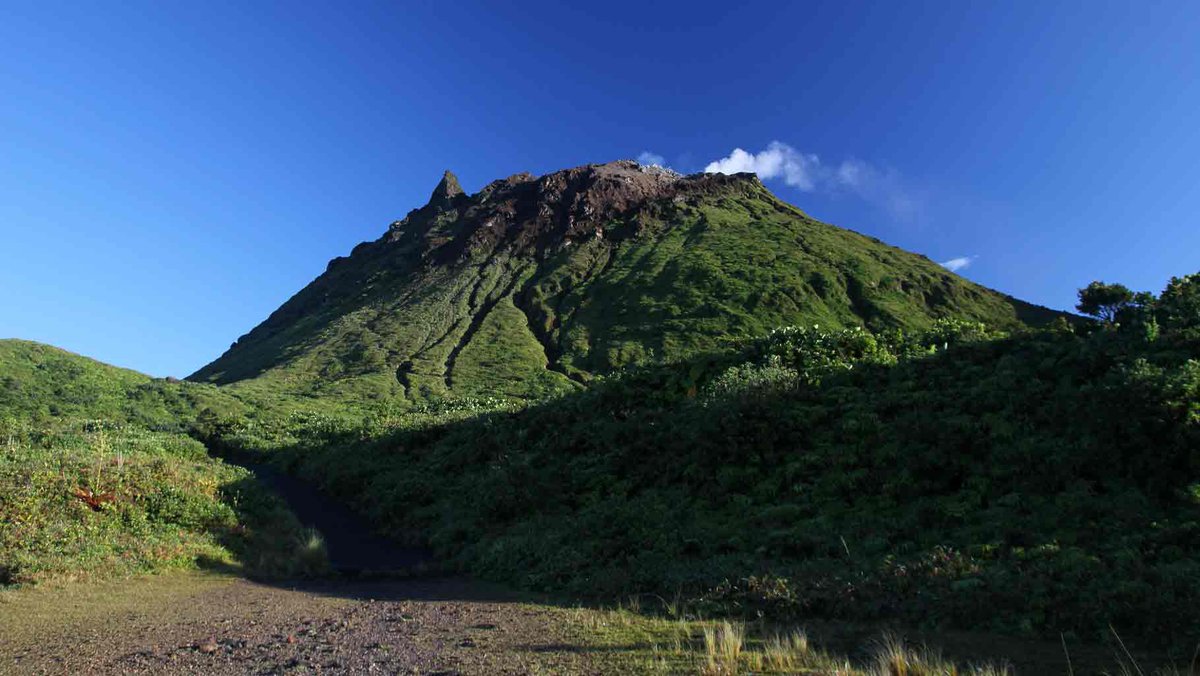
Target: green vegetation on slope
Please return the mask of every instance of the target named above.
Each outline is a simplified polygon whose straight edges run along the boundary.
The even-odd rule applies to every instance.
[[[464,384],[455,390],[467,396],[486,396],[498,393],[518,393],[536,398],[552,395],[572,387],[571,381],[565,376],[548,368],[547,356],[528,326],[525,315],[513,305],[512,297],[502,297],[482,321],[475,340],[468,342],[456,356],[454,377]]]
[[[278,443],[231,433],[229,442],[276,451],[276,459],[341,495],[399,536],[423,534],[441,555],[478,574],[535,588],[601,595],[643,591],[669,596],[681,589],[714,608],[782,617],[899,618],[918,623],[1024,632],[1105,632],[1110,623],[1127,636],[1194,638],[1200,577],[1200,319],[1158,322],[1161,307],[1129,306],[1121,328],[1045,330],[998,336],[971,322],[944,321],[921,333],[788,328],[744,345],[741,351],[630,371],[582,391],[523,409],[446,419],[416,413],[354,422],[316,417]]]
[[[775,327],[794,324],[834,327],[924,328],[940,317],[976,319],[1007,329],[1026,321],[1042,324],[1055,316],[964,281],[928,260],[852,232],[813,220],[774,197],[757,183],[728,188],[730,194],[691,203],[655,205],[605,234],[619,239],[618,245],[584,244],[550,261],[527,293],[531,316],[539,319],[568,372],[605,373],[622,366],[660,359],[672,361],[728,345],[733,340],[764,334]],[[578,259],[590,260],[594,256],[607,257],[600,268],[578,264]]]
[[[779,200],[751,175],[676,177],[619,162],[578,168],[541,177],[519,176],[494,183],[470,198],[440,185],[431,203],[393,225],[380,240],[359,245],[214,361],[190,378],[213,383],[261,383],[279,392],[368,403],[403,397],[413,402],[450,395],[494,395],[528,398],[574,389],[567,377],[581,382],[629,365],[688,358],[785,325],[923,329],[942,317],[973,319],[1004,329],[1045,323],[1060,315],[978,286],[921,257],[813,219]]]

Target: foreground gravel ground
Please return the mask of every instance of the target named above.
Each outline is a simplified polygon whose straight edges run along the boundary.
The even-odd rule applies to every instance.
[[[183,573],[136,580],[18,591],[0,595],[0,673],[199,674],[366,673],[395,674],[576,674],[619,673],[625,670],[585,646],[568,622],[569,610],[552,606],[529,604],[503,592],[460,579],[327,582],[295,587],[265,585],[231,577]]]

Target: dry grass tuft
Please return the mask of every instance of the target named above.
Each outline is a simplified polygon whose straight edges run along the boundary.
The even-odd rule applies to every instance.
[[[939,653],[923,646],[919,649],[911,648],[901,639],[893,635],[885,635],[877,645],[873,664],[866,672],[871,676],[1011,676],[1011,669],[1003,665],[985,664],[975,665],[962,669],[953,662],[945,660]]]
[[[738,674],[738,664],[744,648],[745,629],[743,624],[735,624],[725,621],[718,624],[704,627],[703,632],[706,660],[702,673],[706,675]]]

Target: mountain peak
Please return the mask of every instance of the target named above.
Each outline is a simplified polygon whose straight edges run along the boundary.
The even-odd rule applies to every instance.
[[[1051,320],[1056,315],[955,277],[928,259],[810,218],[771,193],[752,173],[682,175],[628,160],[574,167],[537,176],[525,172],[492,182],[468,197],[452,173],[446,172],[426,207],[413,210],[377,240],[356,246],[349,257],[335,259],[324,273],[192,379],[224,383],[266,376],[294,379],[299,392],[311,388],[412,398],[565,391],[592,377],[649,359],[682,359],[779,326],[819,324],[823,327],[924,328],[943,316],[966,317],[1004,329]]]
[[[444,173],[442,178],[435,188],[430,198],[429,205],[439,208],[445,208],[451,206],[455,199],[459,196],[464,195],[464,192],[460,185],[458,180],[454,173],[447,169]]]

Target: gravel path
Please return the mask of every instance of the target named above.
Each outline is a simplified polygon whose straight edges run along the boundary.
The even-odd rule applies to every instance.
[[[569,625],[569,609],[525,603],[503,592],[460,579],[323,583],[297,588],[263,585],[238,578],[182,573],[130,581],[10,592],[0,597],[0,673],[269,674],[294,673],[515,674],[587,674],[623,672],[603,654],[589,651]]]

